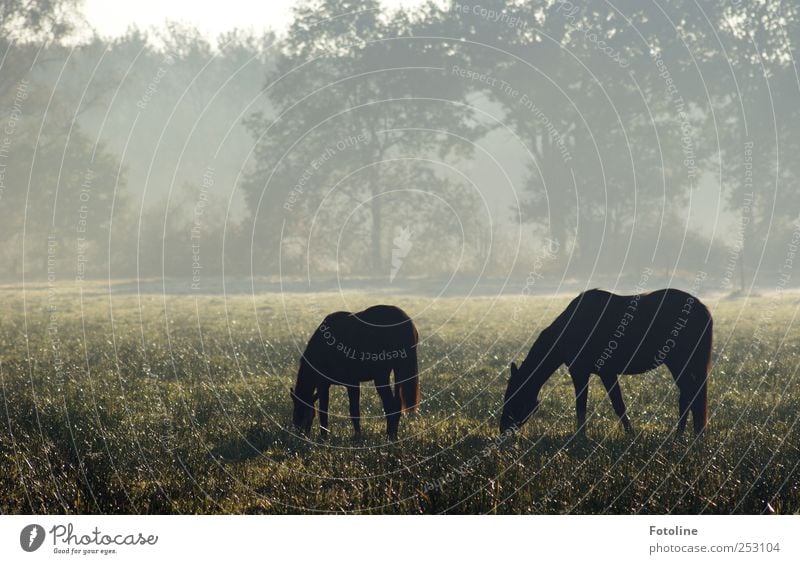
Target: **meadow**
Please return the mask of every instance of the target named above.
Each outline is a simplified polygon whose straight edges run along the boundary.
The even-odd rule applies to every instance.
[[[37,286],[0,288],[0,513],[349,513],[648,513],[797,513],[800,509],[800,379],[800,331],[795,321],[800,295],[791,293],[731,299],[716,295],[703,299],[715,316],[714,362],[709,389],[709,430],[700,442],[690,434],[676,439],[677,389],[666,369],[619,379],[636,432],[626,436],[617,422],[599,379],[591,380],[587,438],[575,438],[574,388],[563,367],[544,388],[540,409],[518,435],[500,437],[497,422],[511,360],[521,361],[536,335],[559,313],[572,296],[435,297],[349,291],[329,294],[175,295],[113,293],[88,283],[82,288]],[[308,440],[290,430],[290,391],[301,350],[325,314],[339,309],[356,310],[375,303],[395,303],[414,317],[420,333],[421,407],[418,415],[401,420],[399,441],[389,444],[378,398],[370,384],[362,389],[363,437],[355,440],[348,418],[345,390],[332,389],[330,439],[321,442],[317,428]]]

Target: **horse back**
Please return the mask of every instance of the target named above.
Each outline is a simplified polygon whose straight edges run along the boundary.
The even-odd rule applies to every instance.
[[[559,344],[566,363],[571,367],[590,372],[599,373],[631,374],[645,372],[665,363],[687,363],[695,356],[708,356],[710,345],[711,315],[705,305],[695,296],[677,289],[663,289],[647,293],[632,295],[620,295],[600,290],[592,290],[582,293],[571,302],[554,323],[559,334]],[[705,347],[707,332],[709,338]]]
[[[388,374],[395,366],[415,353],[418,338],[416,328],[408,315],[396,306],[377,305],[358,312],[336,312],[326,316],[309,340],[303,357],[310,363],[318,367],[324,376],[335,383],[344,383],[371,380],[382,374]]]

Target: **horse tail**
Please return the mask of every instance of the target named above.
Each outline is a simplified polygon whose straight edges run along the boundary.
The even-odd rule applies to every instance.
[[[696,391],[693,401],[692,407],[694,427],[697,433],[704,431],[707,425],[708,413],[708,396],[707,392],[708,384],[708,376],[711,368],[712,356],[713,332],[713,320],[709,312],[708,319],[706,327],[701,339],[698,353],[703,364],[694,372]]]
[[[412,325],[412,340],[411,345],[407,347],[407,356],[399,364],[401,367],[400,374],[395,374],[395,382],[396,392],[400,399],[402,412],[415,412],[419,404],[420,398],[417,355],[418,335],[416,328]]]

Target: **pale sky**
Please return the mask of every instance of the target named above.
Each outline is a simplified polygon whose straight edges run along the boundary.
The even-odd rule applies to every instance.
[[[282,33],[291,21],[291,8],[297,0],[270,0],[266,1],[238,0],[84,0],[83,9],[84,16],[90,25],[103,36],[118,36],[124,34],[130,25],[135,25],[142,29],[162,26],[166,20],[173,20],[192,25],[209,38],[216,38],[220,33],[236,28],[260,32],[267,28]],[[389,9],[420,4],[422,0],[382,0],[382,4]]]

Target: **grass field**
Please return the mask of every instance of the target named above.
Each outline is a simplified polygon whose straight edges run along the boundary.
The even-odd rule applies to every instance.
[[[616,421],[599,379],[591,381],[588,439],[574,439],[574,392],[563,367],[543,389],[541,408],[518,436],[499,438],[497,419],[511,360],[521,361],[539,330],[555,317],[571,297],[432,298],[355,293],[215,296],[106,295],[101,289],[87,286],[81,299],[74,289],[2,289],[0,369],[0,512],[5,513],[279,513],[316,512],[425,513],[795,513],[800,511],[800,379],[800,332],[795,317],[800,301],[798,294],[733,300],[705,299],[715,317],[715,362],[711,377],[709,431],[703,442],[672,436],[677,416],[677,389],[665,370],[620,379],[636,435],[626,436]],[[398,443],[386,444],[381,407],[371,385],[363,390],[364,436],[357,442],[352,438],[344,389],[332,391],[332,438],[321,444],[316,429],[309,442],[289,433],[290,401],[288,393],[304,343],[327,312],[342,309],[355,310],[374,303],[395,303],[414,316],[421,335],[420,357],[422,402],[418,417],[402,419]]]

